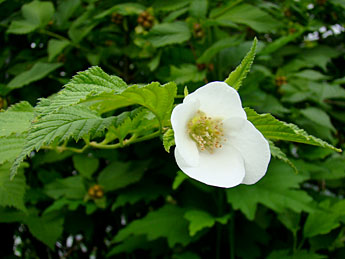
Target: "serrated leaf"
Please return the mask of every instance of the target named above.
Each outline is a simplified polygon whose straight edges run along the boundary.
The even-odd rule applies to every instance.
[[[230,216],[231,215],[225,215],[224,217],[218,218],[217,218],[213,216],[207,212],[202,210],[189,210],[185,213],[184,217],[190,222],[189,227],[189,232],[191,236],[193,236],[199,231],[205,228],[210,228],[217,222],[224,224],[226,223]]]
[[[172,129],[170,129],[166,131],[163,136],[163,145],[166,151],[166,152],[170,153],[170,148],[175,145],[174,132]]]
[[[113,126],[110,127],[106,135],[106,141],[110,142],[118,138],[121,143],[128,134],[135,134],[138,136],[145,134],[145,132],[150,131],[155,128],[159,128],[159,123],[157,119],[153,113],[146,109],[142,107],[137,108],[130,112],[124,112],[117,116]]]
[[[241,62],[242,63],[238,66],[236,68],[233,72],[231,72],[229,76],[225,81],[225,83],[226,83],[235,89],[238,90],[242,84],[242,82],[246,77],[246,76],[250,70],[250,69],[255,57],[257,43],[257,39],[255,37],[254,40],[250,50]]]
[[[240,209],[250,221],[254,219],[256,210],[258,204],[262,204],[275,211],[280,213],[287,209],[300,213],[302,211],[307,211],[309,212],[315,210],[311,203],[313,199],[304,191],[298,189],[300,188],[299,184],[303,182],[306,178],[299,174],[294,174],[289,166],[279,161],[274,160],[270,162],[269,169],[263,179],[254,185],[241,185],[235,188],[226,190],[228,203],[231,203],[234,209]]]
[[[173,247],[177,244],[187,245],[191,240],[188,233],[188,223],[184,216],[185,210],[176,206],[170,205],[165,205],[165,206],[157,210],[148,213],[144,218],[135,220],[128,224],[125,228],[120,230],[113,240],[115,243],[123,241],[128,238],[132,236],[141,235],[146,235],[147,239],[151,241],[156,239],[162,237],[166,238],[169,245],[169,247]]]
[[[103,187],[105,191],[113,191],[127,186],[140,180],[147,169],[149,161],[142,161],[128,162],[126,163],[118,161],[114,161],[104,169],[100,173],[98,177],[98,183]]]
[[[160,85],[157,81],[152,83],[144,86],[134,85],[127,87],[123,92],[118,94],[108,93],[104,93],[97,96],[91,96],[86,99],[83,103],[96,110],[100,113],[104,113],[110,111],[120,108],[136,104],[138,104],[145,107],[155,114],[155,115],[160,122],[170,119],[171,112],[176,94],[177,88],[175,83],[171,82],[164,85]]]
[[[24,198],[26,187],[26,182],[24,174],[23,169],[19,169],[17,177],[11,181],[10,178],[10,163],[5,163],[7,164],[0,165],[0,206],[9,206],[14,207],[23,211],[27,211],[24,204]]]
[[[4,137],[0,138],[0,165],[8,161],[13,161],[21,152],[25,144],[25,139],[23,136],[11,135],[12,136]]]
[[[46,2],[36,1],[32,1],[31,3],[25,4],[22,6],[21,10],[24,20],[12,21],[8,30],[7,29],[7,33],[20,34],[26,34],[32,32],[38,28],[46,26],[49,22],[53,16],[54,12],[54,6],[51,2],[45,1]]]
[[[270,149],[272,156],[279,159],[283,161],[292,167],[297,174],[298,170],[294,164],[288,159],[286,155],[281,149],[276,146],[275,146],[273,142],[269,140],[268,142],[269,142]]]
[[[80,72],[72,78],[72,80],[64,86],[65,88],[55,95],[47,99],[41,99],[39,104],[36,106],[36,110],[43,115],[51,112],[62,107],[64,107],[76,104],[90,95],[96,95],[102,93],[107,92],[115,94],[120,93],[125,89],[126,89],[127,85],[122,79],[116,76],[111,76],[104,72],[100,67],[94,66],[85,71]]]
[[[42,146],[51,144],[53,141],[60,142],[67,139],[72,138],[76,141],[85,136],[94,136],[102,132],[113,123],[114,117],[103,118],[99,116],[94,112],[83,106],[69,106],[71,107],[66,107],[49,114],[43,117],[33,124],[26,139],[25,147],[15,161],[11,169],[11,178],[15,175],[18,167],[28,154],[34,150],[39,150]]]
[[[282,140],[295,142],[324,147],[324,148],[328,148],[341,153],[341,149],[335,147],[320,139],[308,134],[303,129],[299,129],[296,125],[283,122],[279,121],[269,114],[257,114],[254,110],[249,108],[245,108],[247,115],[248,120],[263,134],[265,138],[272,140]]]
[[[14,105],[13,105],[5,111],[0,111],[0,137],[5,137],[9,136],[14,133],[20,134],[28,130],[31,124],[31,122],[34,117],[34,109],[27,101],[23,101]]]
[[[185,22],[177,21],[176,22],[168,23],[161,23],[154,26],[150,31],[147,37],[147,39],[155,48],[166,46],[168,45],[181,43],[187,41],[191,36],[191,34],[188,26]]]
[[[9,88],[9,90],[14,90],[12,89],[20,88],[31,83],[39,80],[43,78],[53,71],[62,66],[64,64],[62,63],[50,63],[38,62],[34,64],[34,65],[30,70],[23,72],[15,77],[8,83],[7,88]]]

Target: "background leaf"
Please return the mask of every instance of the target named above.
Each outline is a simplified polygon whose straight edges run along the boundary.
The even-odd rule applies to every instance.
[[[168,242],[169,246],[172,247],[176,244],[188,244],[190,240],[187,229],[187,221],[183,217],[184,213],[183,209],[175,206],[169,205],[165,205],[165,206],[155,211],[150,213],[145,217],[141,219],[134,221],[125,228],[118,233],[113,240],[113,242],[120,242],[130,237],[134,234],[135,235],[145,234],[148,240],[154,240],[160,237],[166,237]]]
[[[182,22],[174,22],[170,23],[163,23],[154,26],[148,35],[148,41],[155,47],[161,47],[172,44],[176,44],[184,42],[188,40],[191,36],[190,30],[189,29],[186,23]]]
[[[43,78],[53,71],[62,66],[62,64],[60,63],[48,63],[38,62],[34,64],[34,65],[31,69],[22,73],[18,75],[9,82],[7,86],[10,90],[12,90],[16,88],[20,88],[31,83],[39,80]]]

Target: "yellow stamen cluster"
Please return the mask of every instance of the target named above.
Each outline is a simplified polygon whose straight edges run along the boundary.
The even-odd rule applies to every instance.
[[[205,113],[201,111],[197,111],[196,115],[187,123],[188,133],[192,140],[196,142],[200,151],[204,151],[206,150],[210,153],[214,153],[214,149],[222,147],[222,143],[226,141],[224,137],[223,128],[223,124],[220,119],[216,119],[209,117],[207,117]]]

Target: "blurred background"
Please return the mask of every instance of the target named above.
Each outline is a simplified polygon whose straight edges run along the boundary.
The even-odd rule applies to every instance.
[[[291,143],[276,143],[290,158],[288,163],[272,159],[267,176],[255,186],[240,186],[227,190],[207,186],[186,178],[177,168],[173,155],[165,152],[160,139],[114,151],[91,150],[85,154],[39,152],[28,161],[27,167],[13,185],[7,179],[8,165],[0,165],[0,200],[1,258],[143,258],[344,258],[345,232],[345,156],[326,149]],[[187,85],[190,92],[210,81],[224,80],[248,52],[255,36],[259,40],[256,57],[250,73],[239,91],[244,107],[250,106],[260,113],[271,113],[279,119],[296,124],[312,134],[344,150],[345,100],[345,0],[339,0],[221,1],[199,0],[151,1],[75,0],[40,1],[0,0],[0,108],[4,109],[24,99],[34,106],[41,97],[47,97],[57,92],[78,72],[93,66],[99,66],[106,72],[123,78],[127,84],[176,81],[179,95]],[[121,171],[120,175],[110,181],[101,176],[112,169]],[[136,171],[136,178],[127,179],[125,174]]]

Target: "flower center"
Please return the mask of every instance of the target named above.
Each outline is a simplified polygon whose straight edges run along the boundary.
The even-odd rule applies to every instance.
[[[188,122],[187,126],[189,135],[193,141],[197,144],[200,151],[204,151],[206,150],[210,153],[214,153],[214,149],[223,147],[221,143],[227,141],[224,137],[223,130],[223,124],[221,119],[216,119],[209,117],[207,117],[205,113],[199,110],[193,118]]]

